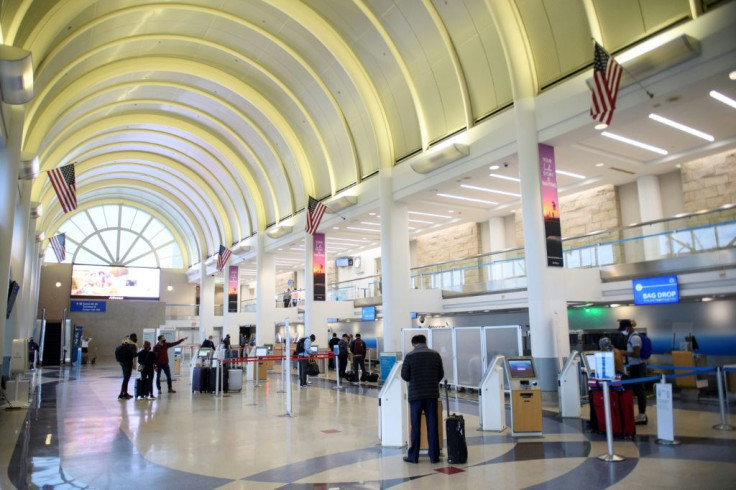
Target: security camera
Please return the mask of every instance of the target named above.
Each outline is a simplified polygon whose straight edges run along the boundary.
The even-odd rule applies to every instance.
[[[422,315],[420,316],[419,317],[419,323],[422,324],[425,322],[425,317],[426,316]]]
[[[505,168],[508,168],[509,164],[508,162],[504,162],[503,165]]]

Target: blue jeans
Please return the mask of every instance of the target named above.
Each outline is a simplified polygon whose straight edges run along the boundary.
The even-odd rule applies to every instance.
[[[172,384],[170,368],[168,364],[164,364],[160,365],[157,365],[157,369],[156,386],[159,391],[161,391],[161,385],[160,381],[161,375],[161,371],[163,370],[167,378],[167,382],[168,390],[172,390]]]
[[[419,457],[420,445],[421,417],[423,411],[426,417],[428,448],[428,454],[430,461],[435,462],[439,459],[440,454],[438,424],[438,399],[421,399],[408,402],[410,406],[411,430],[411,436],[410,445],[407,456],[412,462],[417,462]]]

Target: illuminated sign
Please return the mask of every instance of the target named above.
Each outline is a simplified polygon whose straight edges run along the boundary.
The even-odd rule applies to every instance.
[[[632,282],[633,286],[634,302],[637,305],[664,304],[675,303],[679,303],[679,292],[677,278],[676,276],[661,276],[661,277],[634,279]]]

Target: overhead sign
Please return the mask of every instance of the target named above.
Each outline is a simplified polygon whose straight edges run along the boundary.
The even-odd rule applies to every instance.
[[[106,312],[106,301],[88,301],[72,300],[70,303],[70,312]]]
[[[662,304],[675,303],[679,303],[679,292],[677,278],[676,276],[661,276],[661,277],[634,279],[632,282],[633,286],[634,302],[637,305]]]
[[[376,319],[376,307],[374,306],[363,306],[361,312],[361,320],[364,321],[371,321]]]

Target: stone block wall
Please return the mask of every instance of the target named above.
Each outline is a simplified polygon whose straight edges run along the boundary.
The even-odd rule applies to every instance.
[[[419,266],[427,264],[431,264],[474,255],[481,253],[480,225],[476,223],[464,223],[450,228],[420,236],[416,238],[416,264]]]
[[[683,204],[686,212],[693,212],[705,209],[713,209],[722,205],[736,203],[736,151],[730,151],[681,164],[681,171],[683,190]]]

